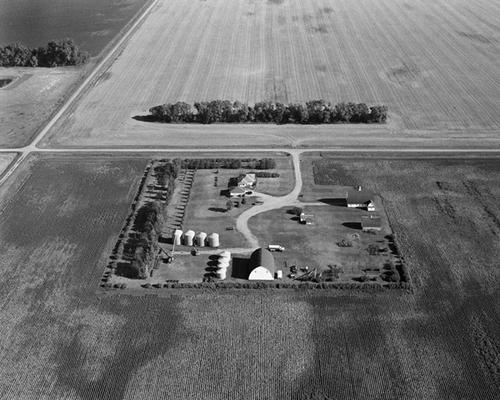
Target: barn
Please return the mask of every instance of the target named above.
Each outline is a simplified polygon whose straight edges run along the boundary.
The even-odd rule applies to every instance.
[[[365,208],[369,211],[375,211],[375,208],[373,200],[374,199],[374,195],[371,191],[363,190],[360,186],[356,188],[349,190],[346,194],[346,199],[347,207],[352,208]]]
[[[259,248],[253,252],[250,258],[249,263],[249,280],[274,280],[275,270],[275,265],[274,258],[270,251],[263,248]]]

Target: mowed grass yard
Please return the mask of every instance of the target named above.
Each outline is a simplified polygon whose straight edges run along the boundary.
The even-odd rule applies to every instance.
[[[383,236],[392,233],[382,213],[378,212],[384,219],[383,231],[374,234],[362,232],[356,224],[361,222],[361,215],[368,215],[368,211],[325,204],[321,206],[311,206],[305,208],[305,212],[314,215],[314,225],[304,225],[299,223],[297,218],[286,212],[292,208],[287,207],[259,214],[249,221],[249,226],[252,231],[259,239],[259,243],[266,248],[268,244],[278,244],[285,247],[285,251],[281,253],[274,253],[276,268],[283,270],[284,275],[289,274],[289,269],[285,267],[285,261],[288,266],[295,265],[299,267],[307,266],[311,269],[318,267],[318,271],[327,270],[327,265],[339,265],[342,269],[341,281],[349,281],[353,278],[362,276],[364,268],[378,268],[382,270],[385,261],[394,260],[389,254],[383,255],[369,255],[367,249],[370,244],[387,247],[387,243]],[[354,244],[351,248],[340,248],[336,243],[344,239]],[[354,233],[361,235],[359,239],[351,238]],[[379,276],[377,272],[372,276]]]
[[[178,291],[158,290],[135,296],[95,294],[106,262],[125,217],[148,158],[39,155],[31,158],[1,187],[0,268],[0,398],[109,399],[315,399],[338,398],[361,399],[496,399],[499,387],[498,374],[499,325],[498,278],[493,265],[498,260],[495,219],[500,217],[497,205],[489,201],[499,194],[498,163],[491,161],[470,161],[464,176],[482,190],[482,195],[455,193],[460,187],[456,172],[459,163],[451,161],[374,161],[380,172],[358,173],[373,182],[376,174],[384,199],[391,194],[388,208],[392,217],[420,212],[421,223],[409,217],[395,226],[419,284],[413,293],[390,292],[377,294],[336,291]],[[467,251],[474,238],[462,232],[469,226],[451,224],[451,217],[434,208],[433,194],[460,210],[459,203],[471,208],[463,217],[484,243],[483,252]],[[444,193],[434,188],[431,178],[452,185]],[[357,162],[342,161],[345,168],[355,175]],[[465,246],[454,254],[458,237]],[[417,229],[426,221],[428,226],[424,234]],[[492,216],[482,215],[487,205]]]
[[[257,128],[242,131],[237,127],[205,129],[138,122],[131,117],[145,114],[150,107],[167,102],[185,101],[192,102],[218,98],[253,102],[265,100],[287,102],[304,101],[321,98],[333,101],[351,101],[387,105],[391,113],[390,123],[381,130],[371,127],[361,129],[385,136],[407,130],[444,130],[463,138],[470,134],[479,135],[499,129],[498,99],[500,95],[498,32],[495,24],[500,5],[487,0],[424,1],[360,0],[288,0],[280,1],[216,0],[203,2],[187,0],[170,1],[160,0],[157,6],[98,84],[90,90],[52,132],[50,143],[58,145],[137,144],[232,146],[237,139],[249,144],[258,140],[260,145],[284,145],[290,142],[307,144],[318,143],[313,131],[321,136],[320,143],[333,142],[332,127],[296,131],[283,127],[260,135]],[[429,136],[439,137],[438,131]]]
[[[231,178],[236,178],[242,173],[254,172],[258,170],[246,169],[219,169],[217,175],[215,169],[201,170],[196,171],[193,185],[186,210],[183,227],[184,231],[190,229],[196,232],[204,232],[208,234],[212,232],[219,233],[221,248],[244,248],[249,246],[241,233],[235,230],[225,230],[229,227],[235,228],[237,218],[242,212],[251,207],[256,200],[255,196],[247,197],[245,204],[227,211],[226,204],[229,199],[224,193],[228,188],[228,183]],[[276,168],[264,172],[276,172],[281,175],[277,178],[257,178],[257,184],[256,191],[276,196],[282,196],[292,191],[295,183],[291,157],[272,154],[265,155],[272,158],[276,161]],[[257,154],[252,157],[260,158],[261,154]],[[213,185],[217,176],[217,186]],[[234,204],[238,199],[232,199]]]

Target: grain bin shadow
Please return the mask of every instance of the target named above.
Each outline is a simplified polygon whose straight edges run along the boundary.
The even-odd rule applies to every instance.
[[[231,276],[232,278],[243,279],[248,279],[249,271],[249,259],[247,258],[237,257],[233,257],[232,262],[232,271]]]
[[[218,207],[209,207],[208,210],[213,212],[224,213],[228,211],[226,208]]]

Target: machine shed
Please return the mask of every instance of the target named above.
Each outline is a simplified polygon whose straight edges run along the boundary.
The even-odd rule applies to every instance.
[[[249,265],[249,280],[274,280],[275,270],[275,265],[274,258],[272,254],[269,250],[263,248],[259,248],[253,252],[250,258]]]

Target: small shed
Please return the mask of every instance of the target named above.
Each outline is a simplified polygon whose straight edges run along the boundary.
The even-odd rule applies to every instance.
[[[361,224],[362,226],[362,230],[366,232],[371,231],[381,231],[382,227],[382,220],[380,216],[376,215],[369,215],[365,216],[362,216]]]
[[[306,214],[302,212],[299,217],[300,223],[308,225],[313,225],[314,223],[314,215],[312,214]]]
[[[274,258],[272,254],[269,250],[263,248],[259,248],[253,252],[250,258],[249,263],[249,280],[274,280],[275,270],[275,265]]]
[[[207,245],[210,247],[219,247],[220,244],[219,239],[219,234],[217,233],[212,233],[207,236]]]

